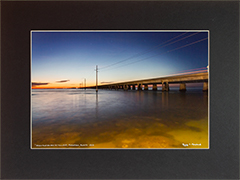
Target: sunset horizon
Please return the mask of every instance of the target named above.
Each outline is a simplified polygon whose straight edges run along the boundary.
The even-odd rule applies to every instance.
[[[208,31],[201,30],[197,31],[107,31],[31,31],[32,53],[32,75],[31,79],[32,83],[32,89],[55,88],[64,88],[83,87],[86,80],[86,86],[96,86],[96,69],[98,65],[98,85],[110,83],[131,81],[131,80],[165,76],[180,73],[187,73],[192,70],[197,72],[207,70],[208,62],[208,39]]]

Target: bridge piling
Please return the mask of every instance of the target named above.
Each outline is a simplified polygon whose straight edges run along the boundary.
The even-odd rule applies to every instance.
[[[162,91],[169,91],[169,86],[168,82],[162,82]]]
[[[138,84],[138,91],[141,91],[142,89],[142,84]]]
[[[125,84],[124,87],[124,91],[127,91],[128,89],[128,85]]]
[[[144,90],[148,90],[148,85],[144,85]]]
[[[136,90],[136,89],[135,85],[132,85],[132,90]]]
[[[203,91],[208,91],[208,82],[204,82],[203,85]]]
[[[181,83],[180,86],[179,91],[184,91],[182,92],[186,91],[186,83]]]
[[[153,84],[153,91],[157,91],[157,84]]]

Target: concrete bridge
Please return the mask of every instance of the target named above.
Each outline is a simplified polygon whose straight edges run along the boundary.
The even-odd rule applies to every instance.
[[[148,86],[152,84],[152,90],[157,90],[157,85],[160,84],[162,85],[162,91],[169,91],[169,84],[179,83],[180,84],[179,89],[181,91],[186,91],[186,83],[194,83],[203,82],[203,91],[207,91],[208,89],[208,72],[203,72],[205,73],[200,73],[180,75],[171,76],[148,79],[137,80],[124,82],[101,85],[98,86],[98,89],[112,89],[119,90],[117,89],[130,90],[136,90],[136,86],[138,91],[139,90],[143,90],[141,89],[144,88],[144,90],[148,90]],[[90,88],[94,88],[97,86],[92,86],[94,87],[88,87]]]

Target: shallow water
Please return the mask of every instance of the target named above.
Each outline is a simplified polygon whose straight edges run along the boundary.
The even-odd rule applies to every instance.
[[[54,89],[36,90],[32,90],[32,148],[208,148],[208,94],[199,90],[188,90],[187,92],[171,91],[167,92],[157,91],[143,91],[101,90],[97,93],[93,90],[67,89]]]

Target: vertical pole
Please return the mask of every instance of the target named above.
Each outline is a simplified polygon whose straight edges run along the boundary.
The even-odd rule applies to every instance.
[[[96,64],[96,92],[98,92],[98,66]]]
[[[85,91],[86,89],[86,78],[84,79],[85,85]]]

